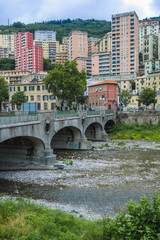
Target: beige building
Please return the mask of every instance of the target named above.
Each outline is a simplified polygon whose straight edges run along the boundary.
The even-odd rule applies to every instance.
[[[87,32],[73,31],[69,34],[68,41],[68,57],[70,61],[75,60],[75,59],[80,57],[81,58],[87,58],[88,56],[88,36]]]
[[[139,70],[139,20],[137,15],[135,11],[131,12],[119,14],[112,15],[112,72],[114,75],[127,74],[137,75]]]
[[[81,73],[82,69],[85,70],[85,71],[89,77],[90,75],[91,77],[92,72],[91,65],[91,58],[79,58],[81,57],[75,59],[77,63],[77,65],[78,69]]]
[[[112,34],[110,31],[109,33],[108,33],[102,38],[98,41],[97,42],[95,45],[95,52],[111,52],[112,35]]]
[[[7,48],[9,51],[9,53],[14,53],[14,48],[15,34],[0,34],[0,47],[5,48]]]
[[[55,63],[59,63],[64,64],[64,61],[65,63],[68,59],[68,52],[58,52],[60,53],[56,53],[55,56]]]
[[[92,54],[92,58],[91,56],[92,62],[92,76],[106,76],[110,74],[111,72],[111,52],[98,52],[100,53],[96,53]]]
[[[30,75],[31,73],[31,71],[15,70],[7,70],[3,71],[0,71],[0,77],[3,77],[10,85],[20,83],[22,78],[25,76]]]
[[[139,51],[142,52],[143,52],[144,45],[143,44],[143,37],[146,35],[153,35],[151,34],[157,35],[159,31],[159,22],[156,20],[143,20],[139,22]]]
[[[91,57],[92,54],[96,52],[96,43],[100,40],[98,38],[94,38],[90,37],[89,39],[88,37],[88,57]]]

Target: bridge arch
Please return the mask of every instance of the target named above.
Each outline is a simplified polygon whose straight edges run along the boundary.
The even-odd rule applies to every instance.
[[[62,149],[75,148],[79,149],[79,142],[81,141],[82,135],[82,134],[79,128],[71,126],[67,126],[63,128],[56,132],[54,136],[52,137],[51,142],[51,148],[54,149]]]
[[[106,132],[114,126],[115,126],[115,121],[113,120],[109,120],[105,123],[104,128],[104,129]]]
[[[45,148],[44,142],[41,139],[33,137],[25,136],[19,136],[11,138],[5,140],[0,143],[0,159],[3,160],[26,160],[33,160],[38,158],[41,154],[41,153]]]
[[[92,123],[86,128],[85,133],[86,138],[89,140],[95,141],[96,140],[101,140],[101,135],[103,128],[102,130],[102,125],[98,122],[94,122]]]

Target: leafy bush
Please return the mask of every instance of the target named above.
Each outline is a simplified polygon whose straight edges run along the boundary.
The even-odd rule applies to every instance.
[[[141,197],[140,201],[138,202],[133,202],[132,200],[128,203],[127,208],[127,214],[126,214],[122,211],[118,213],[115,219],[106,218],[105,221],[105,240],[143,240],[160,239],[160,197],[159,193],[157,193],[153,195],[153,199],[150,203],[145,196]]]

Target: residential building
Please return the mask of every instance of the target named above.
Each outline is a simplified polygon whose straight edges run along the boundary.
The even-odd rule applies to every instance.
[[[115,81],[111,80],[107,81],[98,83],[88,86],[88,107],[92,107],[96,109],[111,110],[116,110],[118,105],[118,85]]]
[[[18,83],[20,83],[22,78],[27,75],[31,74],[31,71],[15,70],[7,70],[3,71],[0,71],[0,77],[4,78],[8,83],[8,84],[12,85]]]
[[[56,32],[54,31],[42,30],[38,30],[36,31],[35,32],[35,38],[33,39],[37,40],[46,41],[47,40],[56,41]]]
[[[60,53],[55,53],[55,63],[59,63],[64,64],[64,61],[65,63],[68,59],[68,52],[58,52]]]
[[[7,48],[9,52],[10,53],[14,53],[14,48],[15,34],[0,34],[0,47],[5,48]]]
[[[68,36],[64,36],[62,39],[62,44],[67,44],[68,46]]]
[[[46,71],[42,73],[36,74],[32,74],[24,76],[23,77],[20,82],[16,82],[15,84],[9,84],[9,99],[11,100],[13,94],[18,91],[24,91],[25,95],[26,95],[27,101],[28,103],[37,105],[37,109],[38,111],[49,110],[54,110],[56,107],[57,102],[56,98],[57,97],[52,95],[54,94],[48,92],[43,81],[44,77],[48,76],[47,75]],[[13,104],[12,103],[11,109],[13,110],[17,110],[16,106]]]
[[[143,44],[143,37],[146,35],[150,35],[155,34],[153,35],[158,35],[159,31],[159,22],[156,20],[152,20],[149,19],[145,20],[141,20],[139,23],[139,51],[142,52],[143,52],[144,45]]]
[[[89,39],[88,37],[88,57],[91,57],[92,54],[96,52],[95,44],[96,46],[96,43],[100,40],[97,38],[90,37]]]
[[[139,22],[137,14],[133,11],[134,12],[129,12],[125,13],[112,15],[112,72],[114,75],[127,74],[137,75],[138,74],[139,64]]]
[[[81,58],[79,57],[75,59],[77,63],[77,66],[79,71],[82,71],[83,68],[87,74],[87,76],[91,76],[92,72],[91,65],[91,58]]]
[[[0,59],[9,58],[9,52],[8,48],[4,48],[0,47]]]
[[[24,32],[26,33],[19,33],[19,34],[15,36],[15,65],[16,70],[20,70],[31,71],[38,73],[38,72],[43,71],[43,49],[39,46],[34,46],[33,43],[33,34],[29,32]]]
[[[69,34],[68,41],[68,57],[70,61],[74,60],[79,57],[82,58],[82,57],[87,58],[88,56],[88,37],[87,32],[73,31]]]
[[[151,35],[145,35],[143,38],[143,62],[150,61],[154,59],[154,60],[158,59],[158,36],[153,34]]]
[[[111,72],[111,52],[98,52],[100,53],[96,53],[92,54],[92,76],[106,76],[110,74]]]
[[[43,58],[45,59],[49,59],[52,61],[50,62],[55,62],[55,54],[58,53],[59,53],[59,41],[45,40],[44,41],[40,40],[34,40],[33,42],[35,46],[39,46],[42,47],[43,51]]]
[[[111,52],[112,48],[111,50],[112,37],[112,33],[110,32],[105,35],[105,36],[95,43],[95,52]]]

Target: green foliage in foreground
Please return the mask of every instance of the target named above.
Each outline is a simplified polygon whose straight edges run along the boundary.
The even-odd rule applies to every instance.
[[[5,239],[24,240],[143,240],[160,239],[160,197],[159,192],[153,195],[152,202],[149,202],[145,196],[142,197],[139,202],[130,201],[127,206],[126,213],[121,210],[114,219],[106,218],[104,220],[94,221],[90,221],[80,217],[79,218],[65,213],[59,210],[53,210],[46,208],[43,206],[34,204],[19,198],[15,201],[12,200],[0,201],[0,239],[7,240]]]
[[[142,139],[154,141],[160,141],[160,124],[151,126],[147,124],[138,125],[138,124],[118,124],[109,130],[109,134],[111,135],[113,139],[129,139],[142,140]]]

